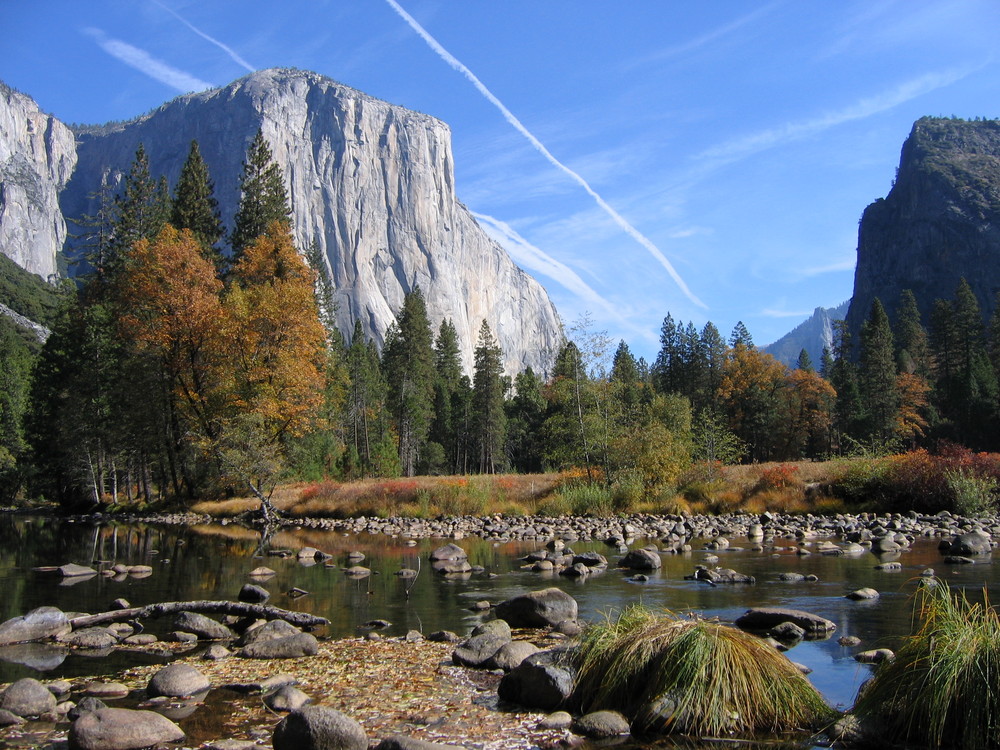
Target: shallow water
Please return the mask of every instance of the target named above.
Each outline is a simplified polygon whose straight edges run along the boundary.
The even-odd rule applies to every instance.
[[[618,553],[600,542],[572,542],[574,552],[595,550],[605,555],[613,567],[583,580],[529,572],[519,558],[541,546],[539,542],[492,543],[473,537],[457,541],[486,572],[451,578],[434,573],[427,562],[430,551],[449,540],[421,540],[412,546],[402,539],[301,529],[284,530],[271,539],[271,549],[297,550],[309,545],[332,555],[331,565],[304,565],[295,557],[260,556],[258,534],[234,525],[184,527],[144,524],[111,526],[2,513],[0,527],[0,622],[46,604],[68,611],[103,612],[120,596],[135,606],[165,601],[235,598],[249,571],[262,564],[277,571],[264,585],[272,594],[270,604],[329,618],[328,636],[339,637],[364,634],[363,623],[380,618],[392,623],[383,633],[390,636],[447,629],[464,635],[483,618],[469,608],[483,599],[494,603],[529,590],[558,586],[577,598],[582,619],[592,621],[633,602],[732,621],[751,606],[786,606],[819,614],[837,623],[837,630],[830,639],[802,642],[788,653],[790,658],[813,669],[810,679],[833,706],[848,707],[872,668],[853,661],[858,650],[895,646],[911,630],[912,596],[923,568],[931,567],[954,587],[965,588],[977,597],[985,586],[997,601],[1000,573],[989,558],[975,565],[946,566],[934,540],[922,539],[898,556],[902,571],[876,571],[879,559],[868,552],[856,557],[796,554],[796,540],[776,540],[779,549],[755,553],[747,542],[733,538],[730,550],[710,553],[696,548],[690,553],[663,556],[663,567],[642,584],[630,581],[630,573],[614,569]],[[52,653],[41,670],[10,661],[24,657],[0,647],[0,683],[28,676],[47,678],[116,672],[126,666],[159,657],[120,653],[102,658]],[[150,577],[113,579],[100,576],[63,582],[31,572],[32,567],[69,563],[93,565],[97,562],[151,565]],[[757,577],[756,585],[712,585],[683,579],[711,553],[719,557],[718,565]],[[373,574],[359,580],[342,573],[351,551],[360,551]],[[853,602],[844,594],[868,585],[882,594],[871,602]],[[780,572],[815,574],[819,581],[788,583],[776,580]],[[401,567],[420,569],[417,579],[409,582],[394,575]],[[863,641],[859,647],[841,647],[836,639],[853,634]],[[148,629],[159,634],[172,629],[170,621],[151,622]],[[285,593],[296,587],[310,593],[297,599]]]

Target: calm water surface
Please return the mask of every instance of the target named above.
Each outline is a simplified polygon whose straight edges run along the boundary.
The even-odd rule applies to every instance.
[[[407,540],[302,529],[283,530],[271,539],[271,549],[296,550],[309,545],[334,556],[329,564],[304,565],[295,557],[261,556],[257,533],[235,526],[104,525],[0,513],[0,622],[46,604],[77,612],[105,611],[116,598],[126,598],[134,607],[164,601],[235,598],[251,569],[264,564],[277,572],[264,586],[272,593],[270,604],[329,618],[326,634],[337,638],[364,633],[363,624],[376,618],[391,621],[387,636],[447,629],[464,635],[483,618],[469,609],[480,600],[495,602],[531,590],[557,585],[578,600],[581,619],[592,621],[633,602],[732,621],[751,606],[786,606],[819,614],[838,624],[831,639],[803,642],[789,652],[790,658],[813,669],[810,679],[832,705],[847,708],[872,669],[853,661],[855,651],[881,647],[894,648],[911,629],[913,595],[921,570],[932,566],[949,584],[979,597],[984,587],[999,601],[1000,573],[989,558],[975,565],[945,566],[935,540],[920,540],[898,557],[902,571],[876,571],[879,560],[869,552],[857,557],[796,554],[796,540],[776,540],[777,551],[753,552],[745,540],[732,539],[733,549],[711,553],[698,549],[682,555],[663,555],[663,568],[641,584],[630,581],[630,573],[614,569],[618,553],[600,542],[570,542],[573,552],[595,550],[607,556],[612,567],[583,581],[527,571],[519,558],[541,546],[540,542],[491,543],[474,537],[457,541],[486,572],[456,579],[433,573],[426,559],[433,549],[451,540],[433,539],[410,545]],[[115,672],[128,665],[158,657],[119,654],[103,658],[56,654],[44,665],[25,666],[23,656],[0,647],[0,683],[32,675],[43,679]],[[145,579],[100,577],[64,582],[30,572],[33,567],[69,563],[93,566],[97,562],[151,565],[154,573]],[[709,585],[684,579],[709,553],[719,556],[718,565],[757,577],[756,585]],[[359,580],[344,575],[348,552],[360,551],[373,575]],[[846,593],[868,585],[882,593],[876,601],[856,602],[843,598]],[[819,581],[790,583],[776,580],[782,571],[816,575]],[[841,647],[836,638],[857,635],[864,643],[856,648]],[[394,574],[401,568],[421,569],[415,581],[407,582]],[[158,634],[172,629],[169,620],[151,622],[147,629]],[[310,593],[297,599],[286,593],[295,587]]]

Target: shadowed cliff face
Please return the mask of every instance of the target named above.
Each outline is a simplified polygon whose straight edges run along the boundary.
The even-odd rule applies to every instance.
[[[879,297],[892,320],[902,290],[912,289],[925,322],[935,299],[952,299],[961,278],[967,279],[986,317],[993,311],[996,292],[1000,291],[1000,121],[972,121],[924,118],[916,122],[903,147],[897,178],[888,196],[868,206],[861,219],[854,291],[847,319],[854,343],[858,341],[860,326],[869,313],[873,299]]]
[[[26,270],[47,278],[57,273],[57,255],[66,239],[66,224],[59,210],[58,193],[68,180],[76,162],[74,137],[70,129],[54,118],[41,112],[34,101],[0,83],[0,251]]]
[[[435,332],[441,319],[452,318],[461,341],[464,366],[471,373],[476,338],[483,319],[489,323],[504,352],[507,371],[513,373],[529,365],[542,374],[548,371],[563,334],[556,311],[540,284],[515,266],[505,251],[487,236],[455,196],[450,131],[440,120],[385,103],[317,74],[290,70],[259,71],[226,87],[177,99],[131,123],[82,130],[79,135],[79,165],[61,200],[64,216],[79,217],[97,211],[93,196],[105,173],[113,184],[127,172],[140,141],[149,155],[151,175],[164,175],[175,185],[192,139],[197,139],[213,180],[224,223],[231,228],[246,149],[259,127],[269,142],[289,188],[294,233],[300,249],[316,243],[326,259],[337,293],[339,328],[348,335],[359,318],[368,334],[380,344],[406,293],[420,285]]]

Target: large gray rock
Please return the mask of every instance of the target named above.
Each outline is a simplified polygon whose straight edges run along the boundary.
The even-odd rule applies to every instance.
[[[61,642],[81,648],[100,649],[110,648],[118,644],[121,640],[115,632],[105,627],[92,627],[79,630],[60,638]]]
[[[160,714],[153,711],[116,708],[104,708],[96,711],[84,713],[71,726],[69,734],[69,750],[136,750],[161,743],[181,741],[185,735],[179,726]]]
[[[505,620],[512,627],[550,627],[566,620],[576,620],[578,615],[578,605],[574,598],[560,589],[554,587],[513,597],[496,605],[495,612],[497,618]]]
[[[33,678],[22,678],[8,686],[0,695],[0,708],[21,717],[38,716],[54,709],[56,705],[56,700],[53,694],[39,681]]]
[[[578,718],[572,725],[573,732],[589,738],[598,740],[630,734],[630,726],[628,720],[620,712],[603,710],[589,713]]]
[[[59,207],[59,193],[69,179],[77,160],[75,137],[71,130],[55,118],[41,111],[34,100],[0,83],[0,211],[0,251],[24,269],[47,279],[57,273],[57,253],[61,251],[67,235],[67,226]]]
[[[510,637],[492,631],[488,631],[470,637],[455,648],[452,654],[452,659],[455,664],[460,666],[477,667],[483,666],[506,644],[510,642]]]
[[[297,658],[318,654],[318,641],[312,634],[301,632],[296,634],[274,639],[261,640],[248,644],[237,652],[238,656],[246,658],[267,659],[290,658]]]
[[[818,615],[799,610],[775,607],[763,607],[748,610],[735,621],[736,625],[744,630],[759,632],[767,631],[784,622],[792,622],[800,627],[812,636],[820,636],[835,632],[837,625],[831,621]]]
[[[540,651],[538,647],[527,641],[512,641],[503,645],[486,662],[484,666],[491,669],[500,669],[507,673],[520,665],[524,660]]]
[[[984,532],[977,530],[960,535],[951,542],[948,552],[950,555],[967,557],[968,556],[989,554],[992,550],[992,544],[991,537]]]
[[[95,193],[104,174],[113,185],[127,172],[139,143],[144,143],[153,176],[164,174],[173,185],[195,137],[214,181],[222,220],[230,228],[239,197],[237,188],[247,147],[260,128],[285,176],[292,211],[291,222],[298,248],[318,247],[336,291],[337,328],[349,335],[356,320],[362,321],[365,334],[380,346],[408,291],[421,287],[433,329],[448,317],[457,329],[463,369],[471,375],[480,324],[487,319],[504,355],[505,371],[514,373],[528,366],[546,375],[563,340],[558,314],[541,285],[516,266],[504,250],[488,236],[456,196],[450,129],[435,118],[380,101],[318,74],[286,69],[260,70],[222,88],[181,97],[125,125],[90,129],[80,137],[78,166],[61,199],[66,216],[96,215]]]
[[[549,711],[562,707],[572,696],[575,685],[575,675],[564,661],[562,653],[551,651],[543,651],[527,658],[503,677],[498,686],[498,697],[502,700],[518,704],[522,706]]]
[[[173,626],[176,630],[192,633],[204,640],[234,640],[237,636],[230,628],[214,619],[198,613],[185,611],[178,614],[174,619]]]
[[[463,561],[469,559],[466,551],[459,546],[453,543],[449,543],[436,549],[429,555],[430,562],[451,561]]]
[[[401,735],[396,735],[383,739],[379,744],[375,746],[375,750],[464,750],[464,746],[448,744],[437,743]]]
[[[71,627],[65,613],[54,607],[39,607],[22,616],[13,618],[0,624],[0,645],[4,645],[38,640],[62,635],[70,632]]]
[[[197,669],[187,664],[170,664],[160,669],[152,676],[147,685],[146,692],[151,697],[163,696],[172,697],[188,697],[210,689],[210,680]]]
[[[259,626],[246,631],[239,641],[241,645],[248,645],[259,641],[270,640],[296,635],[303,633],[300,629],[284,620],[277,619],[268,621]]]
[[[630,550],[619,562],[619,567],[634,570],[640,570],[647,571],[658,570],[661,566],[662,562],[659,555],[655,551],[644,549]]]
[[[357,721],[338,711],[328,707],[307,705],[289,714],[276,727],[273,733],[272,742],[274,750],[368,750],[368,740],[363,728]]]

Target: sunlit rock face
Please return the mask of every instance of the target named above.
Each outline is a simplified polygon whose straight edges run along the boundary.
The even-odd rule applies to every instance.
[[[57,273],[57,255],[62,249],[68,231],[58,204],[58,193],[68,180],[76,163],[76,150],[72,131],[55,118],[40,111],[34,100],[0,83],[0,251],[24,269],[48,279]]]
[[[149,156],[151,173],[175,184],[193,139],[197,139],[212,176],[223,219],[229,229],[239,200],[238,185],[246,148],[260,128],[286,178],[293,215],[293,229],[299,248],[318,246],[336,288],[338,328],[349,335],[356,319],[380,345],[407,292],[421,287],[434,330],[443,319],[451,319],[459,333],[465,370],[471,372],[475,344],[482,321],[486,319],[503,349],[509,374],[530,366],[540,373],[548,373],[563,334],[557,313],[542,286],[515,265],[503,249],[488,237],[455,195],[450,130],[441,120],[386,103],[314,73],[283,69],[258,71],[225,87],[176,99],[132,122],[79,130],[79,166],[62,199],[65,216],[80,216],[97,211],[93,196],[104,175],[114,185],[127,171],[141,142]]]
[[[935,299],[953,299],[960,279],[966,278],[986,317],[992,312],[1000,285],[1000,121],[970,121],[940,118],[918,119],[903,146],[897,177],[888,195],[868,206],[861,219],[854,291],[847,319],[854,343],[858,343],[861,324],[869,314],[874,298],[878,297],[892,320],[902,290],[912,290],[926,326]]]

